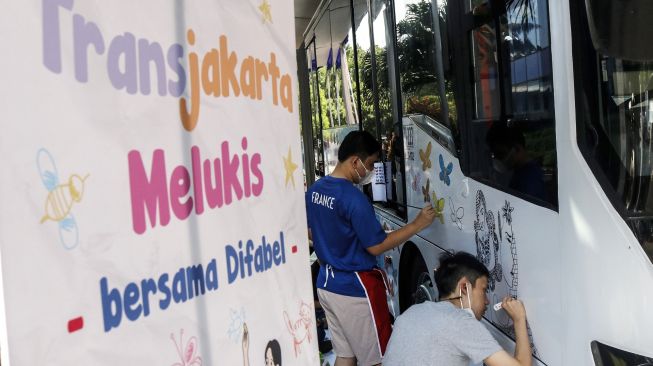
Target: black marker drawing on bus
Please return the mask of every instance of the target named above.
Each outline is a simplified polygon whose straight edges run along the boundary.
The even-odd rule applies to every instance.
[[[489,288],[492,292],[490,300],[492,304],[496,304],[492,310],[486,313],[486,318],[511,337],[515,338],[514,330],[511,320],[501,309],[498,305],[503,297],[508,296],[518,298],[518,268],[517,239],[512,227],[514,208],[508,200],[504,200],[504,205],[497,210],[496,225],[495,224],[493,211],[487,209],[487,204],[483,192],[478,190],[476,196],[476,219],[474,225],[477,248],[477,258],[487,266],[490,271]],[[538,355],[534,342],[530,326],[527,325],[527,329],[533,355]],[[510,257],[505,259],[502,255],[502,245],[510,248]],[[511,268],[506,274],[503,270],[503,261],[509,261],[509,265],[504,268]],[[494,266],[490,266],[491,257],[494,257]]]

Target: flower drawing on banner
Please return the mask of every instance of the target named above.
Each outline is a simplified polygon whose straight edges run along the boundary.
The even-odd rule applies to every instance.
[[[307,304],[302,301],[300,305],[299,318],[293,322],[286,311],[284,311],[284,321],[292,337],[293,335],[295,356],[297,357],[300,352],[301,354],[301,345],[306,339],[310,343],[312,339],[311,331],[313,326],[311,314],[312,314],[311,309]]]
[[[245,316],[245,312],[243,308],[239,310],[230,309],[230,324],[228,330],[227,329],[228,336],[233,342],[237,342],[240,338],[241,333],[242,333],[246,318]]]
[[[294,172],[298,167],[298,165],[292,161],[292,160],[291,150],[289,146],[287,157],[283,157],[285,173],[285,185],[287,188],[289,181],[292,182],[293,188],[295,188],[294,173]]]
[[[263,17],[263,23],[267,22],[272,23],[271,7],[269,2],[267,1],[269,0],[263,0],[263,2],[259,5],[258,9],[259,9]]]
[[[184,345],[183,338],[184,333],[184,329],[181,329],[180,331],[179,344],[176,340],[174,334],[171,333],[170,337],[175,345],[176,350],[180,359],[180,362],[177,362],[171,365],[173,366],[202,366],[202,359],[199,355],[198,348],[198,342],[195,336],[190,337]]]
[[[65,183],[60,183],[56,166],[54,159],[48,150],[41,148],[37,154],[37,167],[41,180],[48,192],[45,202],[45,212],[40,221],[42,223],[49,221],[54,221],[58,223],[60,243],[67,249],[72,249],[77,246],[79,239],[77,223],[71,211],[75,203],[81,202],[84,191],[84,185],[88,175],[82,177],[76,174],[72,174]]]

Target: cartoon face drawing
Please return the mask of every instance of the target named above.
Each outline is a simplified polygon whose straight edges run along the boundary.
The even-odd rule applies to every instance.
[[[184,329],[180,329],[180,339],[178,344],[172,332],[170,336],[174,344],[181,362],[174,363],[172,366],[202,366],[202,358],[196,354],[198,350],[198,345],[197,338],[193,336],[189,338],[184,347],[183,339]]]
[[[286,311],[284,311],[284,319],[288,330],[294,338],[294,345],[295,357],[301,352],[301,345],[306,339],[310,343],[312,339],[312,325],[311,308],[305,303],[303,301],[300,305],[299,318],[295,321],[291,321]]]
[[[428,177],[427,180],[426,185],[422,187],[422,193],[424,198],[424,202],[430,202],[430,197],[429,193],[430,189],[430,180]]]
[[[440,154],[439,157],[440,172],[439,175],[440,180],[442,181],[448,186],[451,184],[450,175],[451,174],[453,169],[453,165],[451,162],[445,167],[444,160],[442,154]]]
[[[275,339],[273,339],[268,342],[266,346],[264,355],[265,359],[265,366],[281,366],[282,362],[281,353],[281,348],[279,342]]]
[[[424,171],[427,169],[431,168],[432,164],[431,163],[430,156],[432,147],[431,142],[428,142],[427,146],[425,150],[420,149],[419,151],[420,159],[422,162],[422,170]]]

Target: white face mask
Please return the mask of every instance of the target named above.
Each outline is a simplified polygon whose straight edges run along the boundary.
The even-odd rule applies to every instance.
[[[472,304],[470,294],[470,290],[467,283],[465,283],[465,284],[467,291],[467,295],[469,306],[469,308],[465,308],[463,307],[462,294],[462,288],[459,289],[459,293],[461,305],[461,309],[465,311],[471,315],[476,320],[476,316],[472,308]]]
[[[357,174],[359,178],[359,182],[358,184],[362,186],[371,183],[373,176],[373,171],[368,171],[365,165],[361,159],[359,159],[361,162],[366,173],[362,178],[356,169],[355,168],[356,174]]]

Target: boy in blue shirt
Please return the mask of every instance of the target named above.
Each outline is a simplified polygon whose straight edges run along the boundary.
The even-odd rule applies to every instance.
[[[332,338],[332,343],[337,356],[336,366],[354,366],[358,363],[365,366],[380,364],[392,329],[387,304],[383,271],[376,267],[376,256],[401,244],[432,223],[435,217],[435,211],[430,205],[422,209],[414,221],[387,235],[375,217],[373,207],[367,198],[354,184],[364,185],[371,181],[374,162],[378,161],[381,145],[366,131],[353,131],[346,136],[338,151],[338,162],[332,174],[321,179],[311,186],[306,195],[306,202],[309,232],[312,237],[314,249],[320,262],[320,270],[317,280],[318,296],[325,311]]]

